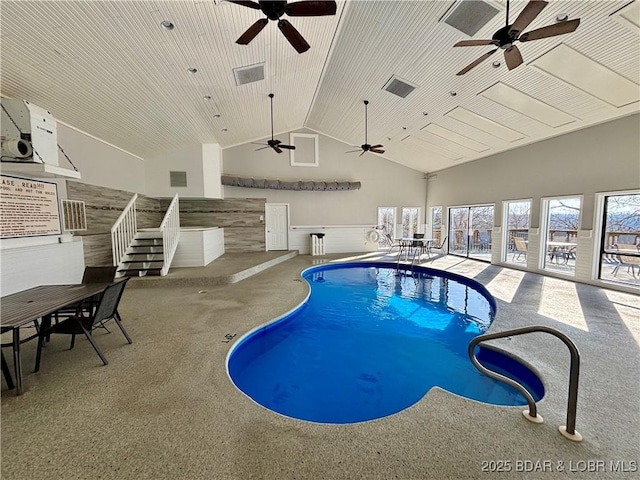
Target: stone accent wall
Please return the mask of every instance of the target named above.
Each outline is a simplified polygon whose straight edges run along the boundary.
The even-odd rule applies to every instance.
[[[85,264],[89,266],[104,266],[112,264],[111,236],[110,232],[111,228],[135,193],[71,181],[67,181],[67,197],[71,200],[84,201],[87,221],[87,230],[73,234],[83,237]],[[139,194],[136,202],[137,220],[138,228],[155,228],[159,227],[167,205],[162,210],[159,200],[143,196]]]
[[[264,220],[266,198],[232,198],[223,200],[213,199],[180,199],[180,218],[181,226],[188,227],[219,227],[224,228],[225,236],[225,252],[264,252],[266,248],[265,230]],[[162,212],[168,208],[170,200],[161,200]]]

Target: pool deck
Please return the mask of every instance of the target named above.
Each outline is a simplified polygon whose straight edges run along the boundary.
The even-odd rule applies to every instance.
[[[640,377],[640,297],[451,256],[428,261],[430,267],[455,272],[480,281],[495,296],[499,310],[490,332],[535,324],[555,327],[570,336],[580,349],[582,359],[576,429],[585,437],[582,443],[569,442],[558,433],[558,425],[565,425],[569,356],[566,346],[553,337],[539,333],[492,342],[522,358],[541,374],[548,393],[537,405],[546,422],[538,426],[524,420],[521,407],[500,407],[474,402],[434,387],[418,404],[390,417],[352,425],[315,424],[279,416],[259,406],[235,388],[226,374],[225,358],[234,341],[246,332],[294,308],[307,296],[308,284],[300,279],[300,272],[310,265],[343,260],[377,259],[375,254],[329,255],[322,257],[298,255],[235,282],[211,281],[217,274],[228,277],[280,257],[259,252],[250,260],[225,253],[225,276],[213,265],[181,274],[190,281],[146,284],[146,288],[126,288],[120,311],[134,344],[128,345],[116,327],[111,334],[98,330],[94,337],[111,363],[104,367],[86,340],[79,338],[73,351],[68,351],[68,338],[54,337],[44,350],[40,373],[31,373],[36,347],[34,342],[23,345],[26,394],[17,397],[2,384],[1,415],[2,479],[66,479],[409,479],[554,478],[601,479],[638,478],[640,470]]]

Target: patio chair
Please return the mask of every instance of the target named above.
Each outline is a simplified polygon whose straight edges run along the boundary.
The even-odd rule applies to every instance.
[[[429,251],[431,252],[434,250],[440,250],[440,252],[444,255],[448,254],[447,253],[448,245],[447,241],[449,236],[445,236],[441,243],[439,244],[431,244],[429,247]]]
[[[391,253],[394,248],[399,248],[397,249],[401,250],[403,245],[398,241],[394,240],[390,233],[384,233],[384,239],[385,237],[387,244],[388,242],[388,248],[386,254],[387,254]]]
[[[101,283],[112,283],[115,279],[117,266],[86,266],[83,273],[82,284]],[[78,304],[63,308],[57,312],[54,317],[57,324],[61,317],[78,316],[82,315],[84,313],[91,315],[93,309],[97,303],[97,298],[91,298]],[[109,330],[103,326],[107,331]]]
[[[515,249],[512,257],[512,261],[515,261],[524,255],[524,259],[526,260],[527,254],[527,245],[524,239],[520,237],[514,237],[514,241]]]
[[[95,342],[92,336],[93,330],[99,327],[101,323],[113,319],[119,327],[129,344],[133,343],[131,339],[121,323],[121,318],[117,310],[120,300],[129,277],[124,278],[126,279],[114,283],[110,285],[105,289],[95,310],[91,316],[73,316],[65,319],[47,329],[41,329],[39,336],[38,346],[37,350],[35,372],[39,370],[42,349],[44,345],[45,338],[52,334],[58,334],[71,335],[71,340],[70,349],[73,349],[76,335],[84,334],[91,344],[105,366],[109,363]]]

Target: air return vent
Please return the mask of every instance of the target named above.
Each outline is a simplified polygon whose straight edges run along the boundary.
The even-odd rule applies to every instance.
[[[246,66],[233,69],[234,74],[236,82],[238,86],[259,81],[264,80],[265,76],[264,68],[265,64],[263,63]]]
[[[187,187],[187,175],[186,171],[170,171],[170,187]]]
[[[483,1],[477,0],[461,0],[453,6],[451,10],[443,17],[442,21],[447,24],[472,37],[493,18],[499,11],[497,8]]]
[[[402,98],[406,98],[417,86],[405,80],[399,78],[393,75],[389,80],[383,87],[383,89],[389,92]]]

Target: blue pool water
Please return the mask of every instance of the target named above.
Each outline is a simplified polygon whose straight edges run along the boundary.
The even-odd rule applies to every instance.
[[[526,405],[526,401],[517,391],[478,372],[468,359],[467,348],[471,339],[487,330],[495,315],[495,301],[481,284],[455,274],[422,268],[413,277],[401,274],[387,264],[358,263],[327,265],[306,270],[302,275],[311,287],[310,297],[299,308],[272,323],[256,329],[239,340],[229,353],[227,366],[230,377],[238,388],[262,406],[286,416],[322,423],[353,423],[382,417],[396,413],[416,403],[434,386],[479,401],[500,405]],[[525,365],[494,349],[481,348],[477,355],[483,364],[517,380],[529,387],[537,401],[545,393],[542,383]]]

